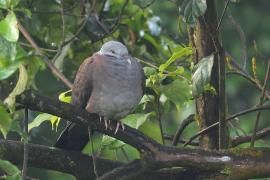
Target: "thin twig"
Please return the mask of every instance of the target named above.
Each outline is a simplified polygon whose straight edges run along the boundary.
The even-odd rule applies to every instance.
[[[97,170],[96,161],[94,150],[94,145],[92,135],[92,131],[89,125],[88,127],[88,131],[89,139],[91,143],[92,158],[93,168],[94,173],[97,178],[99,177]]]
[[[69,39],[62,43],[62,46],[66,46],[65,45],[70,43],[71,42],[75,40],[75,39],[80,33],[83,29],[86,24],[87,20],[87,18],[85,17],[80,26],[74,35]]]
[[[195,121],[195,116],[196,115],[192,114],[190,115],[182,121],[173,138],[172,144],[173,146],[177,146],[177,144],[181,136],[181,135],[185,129],[188,125]]]
[[[232,139],[231,143],[232,147],[234,147],[247,142],[250,142],[252,138],[252,134],[248,134],[248,135],[236,137],[237,138]],[[261,139],[265,137],[270,135],[270,127],[266,127],[268,128],[265,128],[261,130],[256,132],[256,138],[255,138],[256,140]]]
[[[62,42],[61,45],[65,40],[65,20],[64,15],[63,4],[63,0],[61,0],[60,5],[61,3],[61,12],[60,10],[62,25]]]
[[[160,101],[160,97],[159,94],[156,98],[157,108],[157,117],[159,124],[161,135],[161,137],[163,145],[165,145],[164,136],[163,128],[162,123],[162,109]]]
[[[58,78],[62,80],[62,81],[68,88],[72,88],[72,83],[57,69],[49,59],[42,51],[35,42],[26,30],[21,24],[19,21],[17,21],[18,27],[20,31],[26,39],[36,51],[38,55],[42,56],[43,57],[42,59],[46,65],[47,65],[54,75],[58,77]]]
[[[232,66],[232,71],[228,72],[227,71],[227,75],[234,74],[238,75],[246,79],[250,82],[256,86],[256,88],[260,90],[261,92],[263,89],[263,88],[261,84],[257,81],[250,75],[249,74],[246,70],[239,66],[234,58],[227,52],[225,52],[225,55],[229,57],[231,61],[230,62],[230,66]],[[270,93],[269,91],[265,91],[265,95],[270,101]]]
[[[28,155],[29,151],[27,143],[28,139],[28,110],[26,107],[24,113],[23,129],[23,130],[26,135],[25,139],[23,139],[24,147],[24,151],[23,156],[24,156],[23,160],[22,175],[23,179],[27,179],[25,177],[27,176],[27,172],[28,160]]]
[[[261,95],[259,104],[260,106],[263,105],[265,94],[266,89],[268,81],[270,68],[270,61],[268,61],[268,66],[267,71],[265,77],[262,93]],[[259,124],[260,114],[261,116],[261,111],[258,111],[256,118],[255,124],[254,125],[253,134],[251,140],[250,147],[254,147],[255,140],[256,136],[256,132]]]
[[[148,2],[147,3],[147,4],[143,6],[138,6],[142,9],[145,9],[151,6],[155,1],[156,0],[152,0]]]
[[[227,0],[225,4],[225,6],[223,10],[222,14],[217,27],[216,31],[218,31],[222,22],[224,16],[227,8],[229,4],[230,0]]]
[[[256,111],[263,110],[268,110],[270,109],[270,105],[266,105],[264,106],[260,106],[252,108],[247,109],[232,115],[225,120],[228,121],[229,121],[235,118],[246,114],[249,113]],[[184,145],[185,146],[189,144],[195,139],[201,135],[205,134],[207,132],[213,128],[219,125],[219,122],[217,122],[213,124],[204,129],[203,129],[191,137]]]
[[[246,38],[245,34],[241,26],[234,18],[229,10],[227,10],[227,15],[232,24],[235,28],[239,35],[241,41],[242,49],[241,47],[242,53],[242,61],[243,61],[242,65],[243,69],[246,69],[247,59],[247,53]]]
[[[230,75],[237,75],[244,78],[250,82],[255,85],[258,90],[261,91],[263,90],[263,87],[254,79],[250,76],[238,71],[230,71],[225,74]],[[266,90],[265,92],[265,96],[269,101],[270,99],[270,95],[269,91]]]
[[[54,53],[58,51],[55,49],[41,48],[39,48],[43,51],[51,52]],[[27,47],[32,48],[32,46],[30,44],[22,42],[19,42],[19,45]]]
[[[166,140],[173,141],[174,137],[174,135],[172,135],[164,134],[164,139]],[[191,141],[193,142],[189,143],[189,145],[194,146],[199,146],[199,142],[197,141]],[[178,139],[178,143],[184,144],[189,140],[184,139]]]

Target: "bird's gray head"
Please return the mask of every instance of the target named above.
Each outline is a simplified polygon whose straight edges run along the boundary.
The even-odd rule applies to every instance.
[[[120,58],[128,55],[128,51],[126,47],[126,46],[121,43],[117,41],[109,41],[102,45],[101,49],[100,49],[99,53],[103,55],[114,56],[112,57]]]

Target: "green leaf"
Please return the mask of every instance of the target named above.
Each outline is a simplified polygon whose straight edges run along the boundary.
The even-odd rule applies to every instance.
[[[54,116],[49,120],[51,121],[52,129],[52,130],[56,130],[57,131],[58,126],[60,122],[61,118],[56,116]]]
[[[173,54],[164,64],[160,65],[159,70],[162,74],[164,70],[171,64],[176,60],[180,58],[182,58],[188,56],[192,54],[192,48],[190,47],[184,47],[186,48],[182,48],[178,51],[173,53]]]
[[[162,93],[164,93],[164,94],[168,99],[169,100],[175,104],[178,109],[186,102],[191,99],[191,90],[189,85],[186,80],[175,79],[172,83],[166,85],[162,85],[160,88]]]
[[[10,129],[12,122],[12,120],[9,113],[7,112],[5,107],[4,106],[0,104],[0,128],[2,135],[3,133],[3,135],[5,139],[8,132]]]
[[[31,56],[30,58],[29,56],[25,62],[27,64],[27,68],[28,80],[27,87],[34,87],[32,88],[37,89],[36,87],[35,80],[36,74],[41,70],[45,69],[45,65],[44,63],[39,57],[35,56]]]
[[[62,92],[59,96],[59,100],[63,102],[70,103],[71,101],[71,95],[70,94],[71,90],[67,90],[69,91]]]
[[[157,73],[157,70],[155,68],[146,66],[146,67],[143,68],[145,76],[147,76],[148,77]]]
[[[20,1],[21,0],[9,0],[10,3],[9,4],[10,7],[12,8],[16,6],[17,6]]]
[[[214,60],[214,55],[212,54],[208,56],[201,59],[198,64],[196,64],[194,68],[195,70],[194,74],[192,76],[192,92],[194,97],[198,96],[200,94],[204,91],[205,87],[210,81],[211,74],[213,66]]]
[[[18,40],[19,36],[19,32],[17,24],[17,20],[15,15],[11,10],[8,15],[1,21],[0,22],[0,35],[1,35],[6,39],[11,42],[16,42]]]
[[[0,36],[0,74],[0,80],[6,79],[7,78],[13,74],[18,68],[20,65],[22,61],[21,60],[17,60],[16,57],[17,52],[16,51],[16,43],[10,42]]]
[[[18,68],[21,64],[21,62],[17,61],[19,62],[16,62],[4,68],[0,68],[0,80],[6,79],[7,78],[13,74]]]
[[[0,0],[0,8],[6,9],[15,7],[16,5],[17,7],[17,3],[18,4],[20,0]]]
[[[141,131],[147,136],[151,138],[160,143],[162,143],[162,141],[161,132],[158,124],[150,121],[145,122],[142,126],[140,126],[139,130]]]
[[[5,173],[6,174],[7,174],[5,178],[5,179],[10,180],[21,180],[21,174],[19,169],[14,165],[8,161],[4,160],[0,160],[0,167],[1,171]]]
[[[0,0],[0,8],[7,9],[8,8],[8,4],[7,0]]]
[[[198,17],[204,15],[205,12],[207,8],[207,5],[206,0],[184,0],[181,5],[180,10],[180,14],[183,15],[184,22],[185,22],[191,25],[192,26],[194,26],[196,21]]]
[[[134,128],[137,129],[143,124],[144,124],[149,117],[149,116],[153,114],[152,112],[145,114],[143,113],[131,114],[122,119],[121,118],[121,122],[123,122],[123,123],[128,125],[129,126]]]
[[[37,127],[41,126],[39,125],[45,121],[50,121],[53,117],[53,115],[45,113],[41,113],[43,114],[39,114],[32,122],[28,124],[28,131],[30,132],[33,128]]]
[[[24,66],[22,65],[20,65],[19,70],[19,77],[17,83],[15,87],[11,93],[9,95],[4,101],[8,106],[10,110],[13,110],[14,108],[15,101],[15,97],[20,94],[26,89],[27,81],[28,77],[27,76],[27,72]]]
[[[16,58],[16,43],[13,43],[8,41],[2,37],[0,35],[0,50],[1,48],[0,55],[0,68],[4,68],[9,65],[10,62],[14,62]]]

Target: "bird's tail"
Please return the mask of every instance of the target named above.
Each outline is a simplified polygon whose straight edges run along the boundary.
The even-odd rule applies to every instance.
[[[88,129],[84,127],[78,125],[74,123],[69,122],[65,128],[60,135],[56,143],[55,143],[54,147],[66,150],[79,151],[81,151],[85,146],[88,143],[89,139]]]

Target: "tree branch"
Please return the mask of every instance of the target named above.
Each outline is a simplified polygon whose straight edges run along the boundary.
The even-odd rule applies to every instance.
[[[144,173],[148,171],[159,170],[163,168],[180,167],[190,168],[203,171],[211,170],[211,171],[219,174],[225,171],[227,176],[230,177],[248,179],[246,178],[265,177],[270,176],[270,148],[242,149],[238,149],[218,152],[216,151],[209,151],[200,149],[178,148],[162,146],[150,138],[147,137],[138,131],[127,126],[124,131],[120,129],[116,135],[114,132],[115,124],[111,124],[107,130],[105,130],[104,125],[100,123],[97,115],[88,113],[83,109],[79,109],[69,104],[61,102],[37,95],[32,92],[25,92],[16,98],[17,103],[26,106],[30,109],[49,113],[63,118],[80,125],[91,126],[92,129],[116,138],[125,142],[138,149],[141,153],[140,165],[144,166],[138,170],[140,170],[139,174]],[[31,153],[31,148],[29,150]],[[67,161],[67,159],[62,161]]]
[[[64,151],[59,149],[48,147],[40,145],[35,145],[30,143],[26,145],[29,151],[30,156],[28,158],[28,166],[39,168],[54,170],[74,175],[78,179],[94,179],[95,177],[93,170],[92,160],[90,156],[82,154],[83,153],[78,152]],[[1,153],[0,155],[0,159],[4,159],[9,161],[17,165],[21,165],[23,161],[23,157],[24,147],[23,143],[15,141],[1,139],[0,142],[0,149]],[[113,169],[122,165],[122,163],[114,161],[106,160],[101,158],[97,158],[96,160],[98,168],[100,173],[103,174]]]
[[[36,51],[38,55],[42,56],[42,59],[44,62],[52,72],[52,73],[60,79],[61,79],[64,84],[68,87],[70,88],[72,87],[72,83],[54,66],[47,56],[45,56],[41,49],[40,49],[36,43],[26,30],[20,23],[21,22],[17,21],[18,27],[20,31],[26,39]]]
[[[252,134],[249,134],[245,136],[240,136],[233,139],[231,142],[232,147],[234,147],[247,142],[251,142],[250,141],[252,137]],[[265,137],[270,135],[270,127],[266,127],[268,128],[265,128],[259,131],[257,131],[255,139],[257,139],[255,140],[261,139]]]
[[[250,108],[246,110],[241,111],[232,115],[225,120],[228,121],[229,121],[237,117],[253,112],[263,110],[268,110],[270,109],[270,105],[266,105],[262,106],[258,106],[253,108]],[[185,146],[189,144],[195,139],[201,135],[204,134],[209,131],[213,128],[219,125],[219,122],[216,122],[209,126],[204,129],[203,129],[189,139],[184,145]]]
[[[196,115],[192,114],[190,115],[185,119],[182,121],[173,138],[172,145],[176,146],[179,140],[181,135],[186,127],[191,123],[195,121],[195,116]]]

